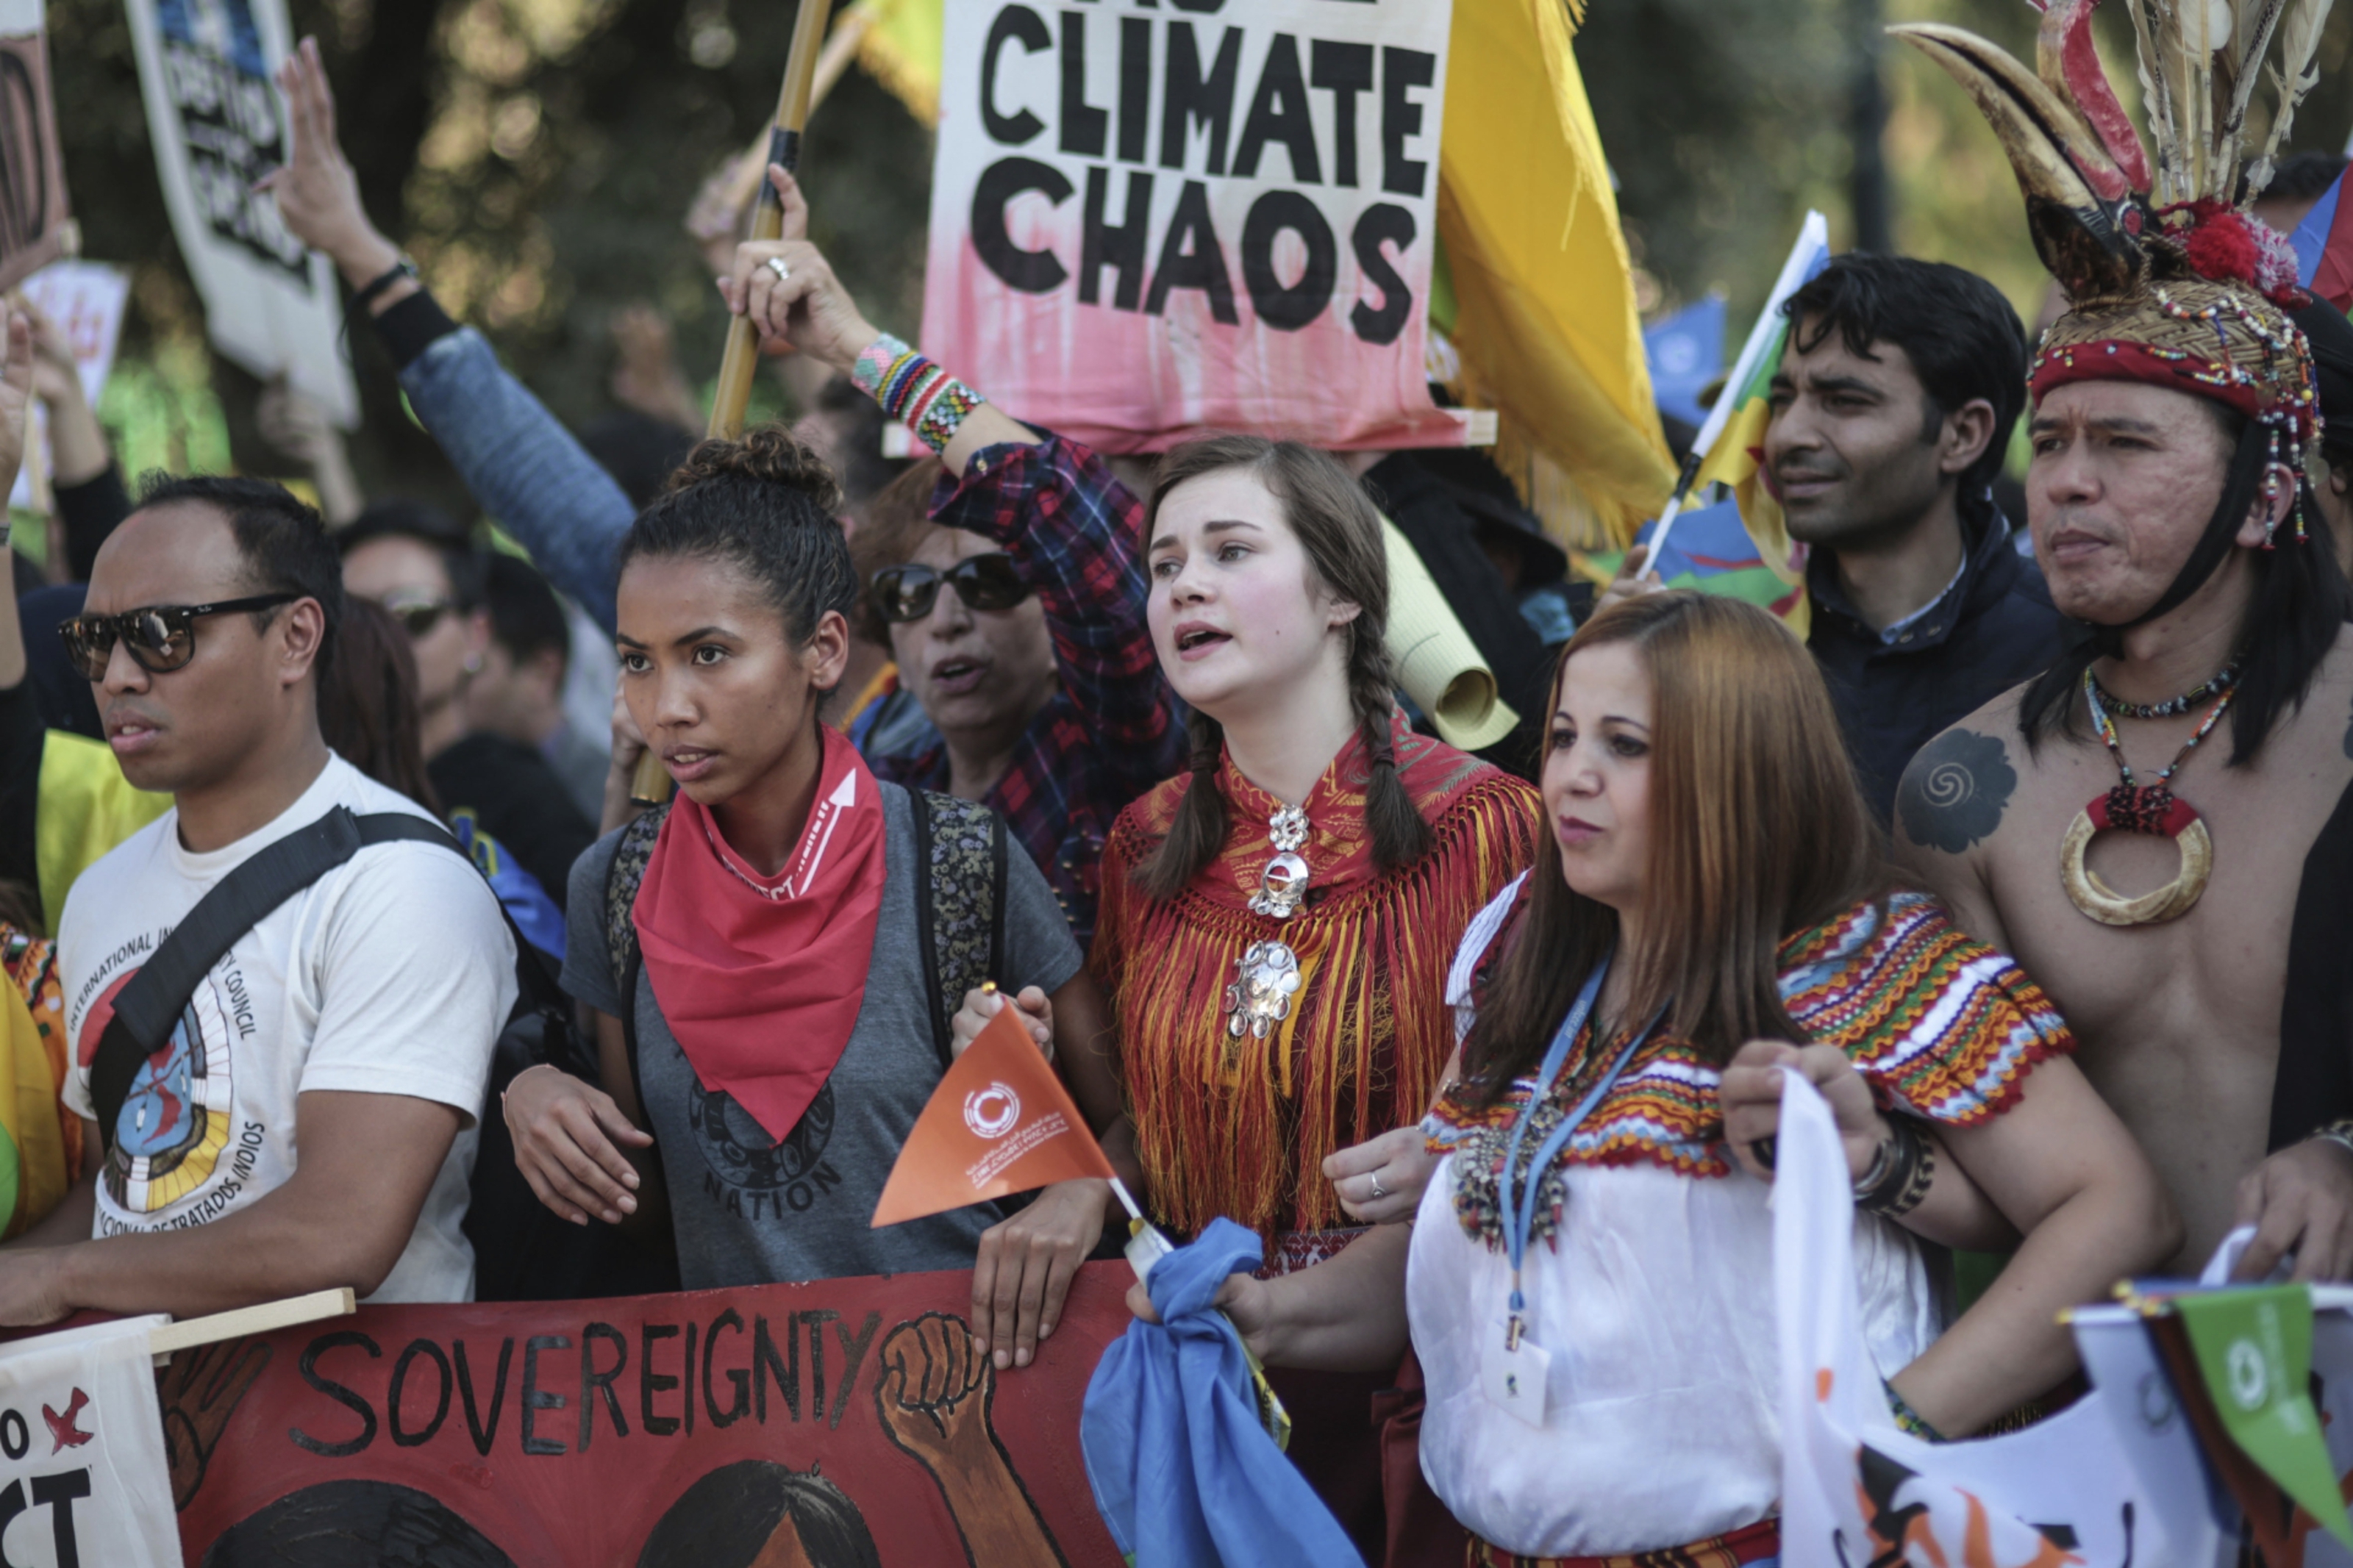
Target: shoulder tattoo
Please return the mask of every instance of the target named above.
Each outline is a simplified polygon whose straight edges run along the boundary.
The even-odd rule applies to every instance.
[[[1938,736],[1921,750],[1908,766],[1899,784],[1895,804],[1905,834],[1918,845],[1957,855],[1995,832],[2019,779],[2008,758],[2005,744],[1999,737],[1956,728]]]

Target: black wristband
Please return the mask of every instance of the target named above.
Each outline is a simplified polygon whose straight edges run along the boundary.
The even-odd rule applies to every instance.
[[[404,278],[414,279],[418,276],[415,264],[404,254],[385,272],[356,291],[347,309],[348,313],[355,313],[364,310],[378,297]]]
[[[438,340],[458,331],[458,326],[427,289],[422,288],[370,320],[397,370],[404,370]]]

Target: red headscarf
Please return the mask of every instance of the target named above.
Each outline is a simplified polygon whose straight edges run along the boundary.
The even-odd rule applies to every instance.
[[[648,862],[633,910],[646,972],[668,1025],[704,1088],[729,1093],[774,1139],[788,1136],[827,1079],[849,1041],[864,995],[885,879],[885,822],[877,782],[850,742],[826,727],[817,796],[797,849],[780,878],[764,878],[726,846],[709,810],[682,794],[676,797]]]

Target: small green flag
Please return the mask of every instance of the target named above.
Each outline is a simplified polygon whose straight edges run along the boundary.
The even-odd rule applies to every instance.
[[[2211,1399],[2226,1431],[2242,1452],[2321,1526],[2348,1546],[2353,1546],[2353,1520],[2348,1520],[2316,1411],[2308,1394],[2314,1321],[2310,1291],[2299,1284],[2184,1294],[2173,1299]]]

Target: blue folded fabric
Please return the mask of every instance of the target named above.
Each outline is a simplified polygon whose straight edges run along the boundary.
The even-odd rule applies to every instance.
[[[1193,1243],[1162,1258],[1152,1269],[1148,1288],[1162,1323],[1134,1322],[1106,1350],[1090,1383],[1080,1424],[1082,1452],[1099,1510],[1118,1547],[1134,1568],[1220,1568],[1281,1563],[1287,1568],[1364,1568],[1342,1527],[1260,1425],[1248,1364],[1238,1332],[1212,1303],[1221,1284],[1232,1273],[1255,1269],[1262,1256],[1256,1234],[1219,1217]]]

